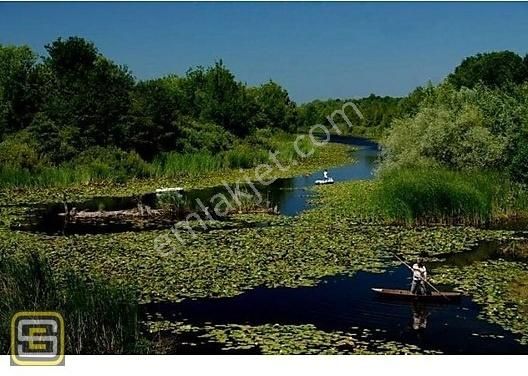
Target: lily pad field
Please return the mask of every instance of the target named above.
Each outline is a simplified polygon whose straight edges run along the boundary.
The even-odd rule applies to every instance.
[[[528,354],[528,253],[528,229],[518,217],[515,226],[508,226],[510,220],[476,223],[434,221],[410,222],[387,215],[382,206],[372,205],[383,178],[376,175],[380,151],[377,143],[352,137],[341,137],[322,147],[321,157],[306,161],[265,188],[263,193],[279,214],[237,211],[223,218],[191,222],[192,232],[182,232],[175,239],[173,226],[178,220],[161,222],[152,228],[143,223],[121,228],[89,224],[68,227],[59,222],[42,227],[57,212],[49,211],[54,202],[37,190],[26,196],[19,194],[11,200],[4,194],[1,209],[0,247],[4,264],[36,256],[48,265],[55,289],[71,289],[71,276],[75,275],[86,281],[81,294],[97,294],[93,299],[119,299],[113,313],[102,314],[104,307],[85,303],[85,315],[96,314],[94,322],[116,332],[118,340],[103,346],[68,346],[70,353],[229,354]],[[463,293],[461,300],[428,302],[384,299],[370,290],[375,287],[409,289],[411,275],[399,258],[412,262],[419,256],[423,257],[430,273],[430,280],[438,289]],[[75,190],[70,195],[78,210],[98,202],[99,210],[126,205],[128,196],[99,196]],[[82,317],[81,308],[64,308],[64,293],[53,298],[39,297],[38,309],[65,309],[66,320]],[[219,177],[213,174],[196,185],[185,181],[183,196],[199,192],[203,195],[214,194]],[[321,175],[324,167],[335,180],[336,184],[316,186],[312,183]],[[106,188],[97,193],[117,192],[126,194],[129,187]],[[13,287],[13,278],[3,277],[3,293]],[[134,189],[142,194],[149,194],[149,184],[142,183]],[[21,308],[22,301],[12,301],[12,306],[1,306],[6,311]],[[78,334],[71,331],[68,338],[73,342]],[[94,284],[107,286],[106,290],[94,288]],[[223,176],[234,184],[235,178]]]
[[[527,4],[507,5],[461,4],[376,4],[285,2],[280,9],[269,3],[103,3],[25,5],[0,3],[0,349],[13,363],[64,355],[228,355],[408,355],[528,355],[528,56],[526,52]],[[62,327],[64,354],[44,335],[34,320],[49,316],[55,320],[49,329]],[[501,46],[515,49],[483,52],[463,58],[460,53]],[[81,35],[59,36],[64,32],[81,32],[85,26],[95,41]],[[465,12],[441,10],[459,5]],[[43,7],[56,7],[46,17]],[[288,90],[271,77],[282,78]],[[365,357],[347,357],[354,362]]]

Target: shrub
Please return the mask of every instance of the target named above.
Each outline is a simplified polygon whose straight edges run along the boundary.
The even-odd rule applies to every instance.
[[[0,144],[0,166],[4,167],[8,166],[12,169],[24,169],[30,171],[34,171],[42,166],[42,161],[37,151],[36,142],[28,131],[22,131],[8,137],[2,142]]]
[[[517,148],[513,157],[509,169],[510,176],[516,181],[520,182],[524,184],[528,184],[528,142],[522,142],[517,145]]]
[[[119,182],[123,182],[131,178],[140,178],[149,176],[151,173],[151,168],[136,152],[126,152],[118,148],[112,147],[92,147],[78,155],[72,162],[72,167],[88,171],[89,176],[94,180],[108,179]]]
[[[181,134],[180,138],[177,143],[177,149],[184,153],[194,153],[198,152],[217,153],[228,149],[232,144],[234,139],[233,135],[220,126],[212,123],[202,123],[194,121],[189,121],[184,125],[182,125]]]

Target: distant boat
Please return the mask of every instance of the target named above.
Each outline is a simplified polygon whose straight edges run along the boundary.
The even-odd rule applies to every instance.
[[[316,179],[315,184],[319,185],[328,184],[332,184],[334,183],[334,179],[332,178],[326,178],[328,179],[323,179],[317,180]]]
[[[156,193],[160,193],[177,192],[182,192],[184,189],[181,187],[174,187],[172,188],[160,188],[155,190]]]
[[[394,298],[407,299],[425,301],[455,301],[459,299],[463,296],[461,293],[455,292],[432,292],[428,295],[420,295],[412,294],[409,290],[393,289],[376,288],[372,288],[372,292],[373,291],[382,296]]]

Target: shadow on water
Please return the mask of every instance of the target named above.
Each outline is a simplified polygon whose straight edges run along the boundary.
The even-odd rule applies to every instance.
[[[408,281],[409,273],[404,267],[398,267],[381,274],[360,272],[352,277],[336,276],[322,279],[316,286],[295,288],[257,288],[232,298],[214,298],[191,300],[180,303],[153,303],[143,307],[148,313],[161,315],[166,320],[190,323],[199,326],[208,323],[215,325],[236,324],[253,326],[267,324],[291,325],[312,324],[322,331],[350,331],[354,328],[369,329],[372,334],[371,340],[380,339],[415,345],[425,350],[434,350],[449,354],[528,354],[528,348],[515,341],[515,336],[498,326],[478,318],[479,308],[469,297],[463,297],[458,304],[437,303],[433,304],[389,299],[377,296],[370,289],[374,287],[399,288]],[[196,352],[216,351],[212,348],[201,348],[197,346]]]
[[[170,220],[153,221],[139,224],[133,221],[124,221],[112,223],[78,224],[69,224],[65,227],[64,217],[59,216],[66,211],[63,203],[32,207],[30,213],[22,224],[16,224],[13,229],[41,232],[49,234],[86,234],[109,233],[127,231],[139,231],[170,227],[176,219],[182,220],[191,212],[201,213],[204,205],[212,209],[217,202],[210,200],[217,195],[221,194],[228,198],[233,196],[225,186],[217,186],[208,188],[187,190],[183,194],[186,204],[185,210],[181,210],[181,215]],[[277,179],[268,185],[254,184],[261,198],[271,208],[276,207],[282,215],[291,216],[297,215],[310,207],[310,189],[314,184],[315,180],[323,178],[323,169],[314,173],[292,177]],[[354,146],[358,149],[354,154],[354,162],[345,165],[328,169],[329,175],[337,181],[368,179],[372,178],[379,151],[376,143],[365,139],[347,136],[332,136],[332,142],[341,143]],[[89,200],[78,202],[68,203],[68,207],[86,211],[103,211],[130,210],[136,208],[139,202],[146,206],[155,209],[160,207],[158,197],[154,192],[145,195],[136,197],[95,197]],[[249,185],[240,183],[238,188],[254,194],[253,190]],[[231,192],[236,188],[230,185]]]

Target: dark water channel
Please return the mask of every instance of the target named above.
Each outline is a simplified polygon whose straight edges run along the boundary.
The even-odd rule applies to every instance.
[[[410,283],[408,270],[404,266],[390,269],[384,273],[359,272],[352,277],[344,276],[334,276],[322,279],[316,286],[295,288],[271,288],[259,287],[232,298],[215,298],[188,300],[181,303],[155,303],[144,306],[145,311],[169,321],[190,323],[196,326],[237,324],[254,326],[268,324],[291,325],[311,324],[324,331],[335,331],[352,332],[356,329],[369,330],[371,340],[388,340],[418,346],[422,349],[438,351],[447,354],[528,354],[528,348],[515,340],[519,337],[496,325],[479,318],[480,307],[468,297],[464,297],[458,302],[444,302],[426,303],[383,298],[370,291],[374,287],[395,288],[406,288]],[[469,252],[449,256],[444,261],[429,265],[434,273],[434,267],[445,263],[461,266],[496,257],[497,243],[483,242]],[[175,349],[175,353],[221,353],[220,346],[198,340],[198,346]],[[258,348],[250,351],[258,352]]]

